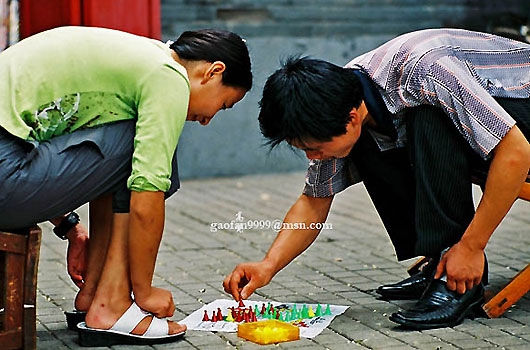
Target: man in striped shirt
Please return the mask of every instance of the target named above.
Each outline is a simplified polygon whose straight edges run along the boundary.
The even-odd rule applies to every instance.
[[[410,310],[393,314],[391,320],[415,330],[456,325],[482,303],[487,274],[484,250],[491,235],[510,208],[527,176],[530,165],[530,146],[527,140],[530,135],[530,45],[489,34],[452,29],[433,29],[404,34],[353,60],[344,69],[324,61],[305,58],[290,59],[268,79],[264,89],[259,120],[262,132],[273,147],[284,141],[305,151],[310,161],[304,192],[285,217],[286,222],[324,222],[334,195],[359,181],[363,182],[389,234],[399,261],[421,255],[431,257],[431,262],[419,273],[399,283],[379,287],[378,292],[385,299],[420,299]],[[308,247],[318,235],[319,230],[310,230],[302,236],[294,230],[282,230],[262,262],[239,264],[225,280],[225,289],[237,299],[246,298],[257,288],[267,284],[274,275]],[[474,174],[483,180],[484,195],[475,213],[471,191],[471,179]]]

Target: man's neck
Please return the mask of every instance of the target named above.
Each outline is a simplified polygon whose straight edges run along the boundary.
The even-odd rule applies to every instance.
[[[358,109],[359,114],[362,120],[362,125],[371,128],[375,128],[378,126],[373,118],[369,113],[365,104],[364,100],[363,100],[360,105]]]

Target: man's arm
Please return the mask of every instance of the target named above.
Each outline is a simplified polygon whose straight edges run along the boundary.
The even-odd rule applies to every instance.
[[[281,230],[274,241],[265,257],[261,262],[246,263],[238,264],[231,274],[227,276],[223,283],[225,291],[233,296],[235,300],[246,299],[258,288],[263,286],[269,283],[273,276],[309,247],[321,231],[319,229],[307,230]],[[330,209],[333,197],[316,198],[302,194],[288,212],[283,223],[305,223],[307,228],[312,223],[321,223],[325,222]]]
[[[480,282],[483,271],[484,261],[484,250],[493,232],[508,212],[520,191],[529,171],[530,163],[530,145],[518,127],[514,126],[501,141],[494,150],[494,154],[488,174],[484,192],[473,219],[459,242],[452,247],[443,257],[438,267],[435,278],[439,278],[446,270],[448,288],[463,293]]]
[[[164,225],[165,212],[164,193],[159,191],[155,192],[148,191],[142,192],[131,191],[131,202],[129,222],[129,255],[128,253],[132,289],[134,294],[135,300],[142,309],[153,313],[159,317],[171,317],[176,309],[170,292],[162,289],[151,286],[158,250],[162,236]]]

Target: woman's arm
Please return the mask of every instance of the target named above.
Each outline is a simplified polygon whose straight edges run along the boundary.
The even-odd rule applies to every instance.
[[[87,258],[88,260],[88,250],[89,234],[85,227],[80,223],[78,223],[65,235],[68,240],[67,257],[67,271],[74,284],[81,289],[83,288],[88,265]],[[66,215],[52,219],[48,220],[55,226],[59,225]]]
[[[165,212],[164,193],[159,191],[155,192],[148,191],[142,192],[131,191],[131,202],[129,222],[129,260],[131,284],[135,299],[138,305],[143,309],[153,313],[159,317],[169,317],[173,315],[175,308],[170,291],[157,288],[151,286],[154,272],[156,259],[164,227]]]

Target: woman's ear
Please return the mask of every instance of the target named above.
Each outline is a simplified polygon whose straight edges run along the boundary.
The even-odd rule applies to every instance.
[[[209,63],[209,67],[205,70],[203,77],[203,83],[204,83],[213,78],[218,76],[222,78],[222,74],[225,70],[226,69],[226,65],[221,61],[216,61],[212,63]]]

